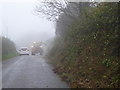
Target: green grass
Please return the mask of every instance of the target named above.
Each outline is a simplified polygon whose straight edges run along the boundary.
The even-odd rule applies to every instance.
[[[0,55],[0,61],[2,61],[2,55]]]
[[[18,56],[18,54],[16,53],[12,53],[10,54],[4,55],[2,56],[2,60],[4,60],[12,58]]]

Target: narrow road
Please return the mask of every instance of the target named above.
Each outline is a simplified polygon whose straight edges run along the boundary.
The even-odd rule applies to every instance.
[[[52,70],[51,66],[47,64],[45,60],[42,57],[38,56],[19,56],[8,60],[6,60],[2,62],[2,87],[5,88],[68,88],[68,86],[65,82],[61,81],[61,80]]]

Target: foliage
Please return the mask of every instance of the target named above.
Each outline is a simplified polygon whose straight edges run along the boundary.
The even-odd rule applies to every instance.
[[[9,58],[15,56],[17,53],[15,45],[10,39],[3,37],[2,38],[2,53],[3,59],[5,59],[9,57]]]
[[[75,88],[76,87],[105,87],[119,87],[120,85],[119,86],[120,78],[119,80],[120,73],[118,72],[119,64],[119,53],[120,47],[118,43],[120,43],[119,39],[120,39],[119,35],[118,34],[118,28],[120,25],[118,19],[118,13],[119,9],[118,7],[118,3],[113,2],[109,3],[107,3],[101,2],[103,3],[98,3],[93,7],[81,7],[84,8],[81,13],[78,19],[77,20],[73,20],[69,23],[70,22],[64,19],[68,16],[64,16],[64,14],[61,15],[59,19],[64,20],[64,21],[65,22],[60,25],[56,24],[57,29],[56,29],[59,34],[57,39],[54,43],[54,45],[52,49],[51,49],[49,53],[49,57],[52,61],[55,66],[55,70],[63,79],[64,80],[69,83],[71,87]],[[66,28],[64,23],[70,24],[68,25],[70,26]],[[63,33],[60,32],[62,31]]]

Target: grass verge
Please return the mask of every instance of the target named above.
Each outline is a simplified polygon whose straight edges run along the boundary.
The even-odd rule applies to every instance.
[[[11,54],[3,55],[2,56],[2,61],[12,58],[18,56],[18,54],[16,53],[9,53]]]

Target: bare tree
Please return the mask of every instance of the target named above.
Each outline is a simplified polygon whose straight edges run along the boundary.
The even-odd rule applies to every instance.
[[[36,11],[37,15],[42,16],[44,16],[51,21],[54,21],[56,24],[56,34],[59,35],[57,34],[61,35],[65,33],[67,29],[67,28],[71,26],[71,22],[72,24],[75,20],[79,20],[81,18],[82,14],[82,13],[84,10],[84,8],[90,6],[90,3],[88,2],[84,3],[86,2],[82,3],[84,2],[69,2],[66,0],[46,0],[43,2],[39,2],[39,3],[36,7],[35,13]]]
[[[36,7],[35,13],[36,11],[37,15],[46,16],[47,18],[48,19],[52,21],[56,21],[58,19],[59,15],[62,15],[60,14],[64,13],[65,10],[64,9],[66,8],[66,4],[68,4],[63,1],[59,0],[45,0],[44,2],[40,2]]]
[[[46,0],[43,2],[39,2],[39,3],[36,7],[35,11],[37,14],[37,15],[41,16],[39,15],[44,16],[46,16],[48,20],[49,19],[50,21],[54,21],[58,20],[58,18],[61,14],[65,13],[64,14],[72,19],[77,19],[79,15],[79,4],[80,6],[79,2],[69,2],[66,0]]]

